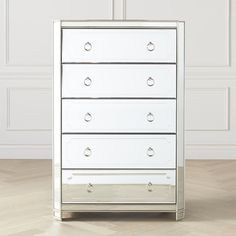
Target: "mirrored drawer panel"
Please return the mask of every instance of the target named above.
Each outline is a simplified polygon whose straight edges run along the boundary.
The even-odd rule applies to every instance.
[[[159,65],[151,64],[147,65],[142,64],[142,65],[106,64],[93,65],[89,64],[67,64],[63,66],[63,75],[62,97],[73,97],[77,98],[90,97],[153,97],[176,98],[176,65]]]
[[[90,99],[63,99],[62,104],[62,132],[65,133],[93,132],[106,133],[144,133],[148,132],[153,133],[174,133],[176,130],[176,102],[174,99],[170,100],[165,99],[161,100],[149,99],[144,100],[138,99],[113,99],[115,100],[97,99],[92,100]]]
[[[172,63],[176,62],[176,29],[63,29],[62,54],[62,63],[78,62],[76,63],[83,62],[151,62]]]
[[[146,203],[175,203],[175,170],[141,170],[137,171],[125,170],[93,170],[95,171],[87,170],[62,170],[62,203],[80,203],[91,202],[102,203],[106,202],[119,203],[129,202],[136,203],[134,202]]]
[[[131,169],[140,168],[163,168],[161,169],[170,168],[175,168],[176,158],[176,139],[175,135],[63,135],[62,140],[62,167],[65,168],[133,168]]]

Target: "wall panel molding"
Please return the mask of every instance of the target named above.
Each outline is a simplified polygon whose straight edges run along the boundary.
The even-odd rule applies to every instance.
[[[50,65],[33,65],[27,64],[29,65],[14,64],[14,65],[10,63],[10,59],[9,52],[10,48],[9,39],[9,26],[10,28],[9,19],[9,13],[10,9],[9,8],[9,4],[10,0],[4,0],[4,16],[5,20],[4,29],[4,46],[5,51],[4,54],[4,66],[17,67],[47,67],[53,67]]]
[[[232,81],[236,80],[236,74],[234,75],[230,74],[227,74],[223,75],[214,75],[216,76],[208,75],[186,75],[186,79],[189,81],[193,80],[197,81],[212,80],[223,80],[221,81],[234,80]]]
[[[52,81],[52,76],[38,73],[39,74],[22,74],[24,75],[20,74],[0,74],[0,81],[3,80],[1,81],[8,80],[30,80],[28,79],[37,80],[45,80]]]
[[[174,2],[170,1],[167,3],[160,1],[149,1],[148,3],[144,0],[124,0],[125,10],[124,16],[125,15],[127,19],[133,19],[138,18],[150,20],[161,20],[165,19],[172,20],[186,20],[182,14],[191,10],[192,7],[195,6],[193,10],[197,13],[197,12],[202,10],[197,8],[197,7],[201,8],[203,4],[205,8],[214,11],[214,0],[201,1],[198,5],[187,0],[178,1]],[[222,32],[223,37],[225,37],[225,44],[227,45],[222,45],[223,49],[225,47],[224,53],[227,52],[224,56],[224,61],[222,61],[223,56],[218,59],[222,62],[210,62],[208,61],[207,65],[198,63],[203,63],[199,60],[197,64],[188,65],[187,67],[192,70],[196,69],[203,70],[208,69],[210,70],[215,69],[228,70],[232,65],[231,56],[232,58],[231,51],[232,39],[231,35],[232,27],[232,7],[231,0],[227,0],[222,2],[225,7],[221,9],[222,11],[222,18],[224,15],[224,22],[218,22],[210,28],[205,32],[210,32],[205,36],[208,37],[214,26],[218,24],[222,27],[222,24],[226,24],[224,30],[227,32]],[[199,27],[196,26],[196,21],[186,21],[186,31],[187,33],[190,26],[197,28],[204,28],[204,22],[199,20]],[[177,8],[174,17],[171,18],[171,16],[168,11],[172,12],[170,3],[172,3],[173,7],[179,6],[179,9],[182,9],[179,13]],[[216,21],[220,15],[217,8],[214,14],[208,13],[206,21],[210,18],[215,17]],[[203,46],[201,42],[198,46],[196,41],[192,48],[195,48],[199,46]],[[219,51],[220,45],[215,45],[215,52]],[[209,45],[213,44],[216,38],[212,37],[212,43],[208,42]],[[129,10],[131,13],[133,8],[136,12],[129,16]],[[166,19],[163,15],[168,15]],[[210,59],[215,60],[215,58],[213,57]],[[156,13],[156,17],[154,16],[154,12]],[[202,36],[197,37],[200,39]],[[138,4],[138,10],[136,10]],[[209,55],[212,53],[208,53],[208,57]],[[217,0],[216,4],[219,3]],[[204,59],[204,54],[202,56]],[[211,6],[211,9],[208,7]],[[154,9],[157,9],[155,12]],[[162,9],[161,12],[159,9]],[[159,15],[161,15],[161,19]],[[175,16],[178,15],[178,17]],[[205,16],[200,17],[206,17]]]
[[[23,69],[26,71],[31,70],[29,71],[34,70],[40,71],[42,69],[48,71],[52,70],[52,64],[37,63],[32,64],[28,63],[16,63],[11,61],[10,50],[11,50],[10,41],[10,15],[12,16],[14,14],[10,14],[11,8],[10,7],[10,2],[12,2],[12,0],[2,0],[0,1],[4,1],[4,7],[3,11],[4,17],[4,26],[3,30],[4,38],[4,56],[3,67],[9,67],[9,70],[13,69],[14,70]],[[100,18],[103,19],[107,19],[111,20],[114,19],[115,7],[114,8],[115,2],[118,0],[103,0],[103,5],[101,1],[101,6],[100,10],[105,11],[103,10],[104,6],[109,4],[109,6],[106,6],[108,11],[107,12],[107,16],[105,17]],[[79,2],[83,3],[86,6],[85,1],[81,0],[77,3],[79,4]],[[58,19],[58,17],[54,17],[52,17],[52,21],[54,19]],[[86,19],[89,19],[94,18],[92,15],[91,16]],[[99,7],[98,9],[97,7],[96,12],[99,12]],[[88,15],[93,14],[88,11]],[[37,22],[37,18],[32,19]],[[91,9],[91,12],[95,11]],[[60,17],[59,17],[64,19],[65,17]],[[95,19],[100,19],[96,17],[95,17]],[[38,19],[39,23],[41,19]],[[69,18],[70,17],[66,17],[68,20]],[[24,9],[27,9],[25,8],[21,7]],[[23,0],[18,0],[21,1]]]
[[[228,87],[224,88],[204,87],[199,88],[195,87],[193,88],[186,88],[186,98],[187,96],[186,105],[186,120],[185,118],[186,131],[225,131],[229,130],[230,126],[230,117],[229,96],[229,92],[230,88]],[[190,96],[194,96],[193,100]]]
[[[126,16],[125,17],[126,12],[126,8],[125,10],[126,5],[126,1],[124,0],[113,0],[113,20],[125,20]]]
[[[51,158],[51,144],[52,136],[51,138],[52,110],[52,102],[51,98],[52,92],[52,84],[50,80],[46,79],[19,78],[15,79],[5,79],[0,80],[0,105],[1,109],[0,118],[0,158],[4,159],[7,158]]]
[[[39,104],[38,97],[44,98],[46,94],[51,95],[51,88],[30,87],[24,88],[11,87],[7,87],[7,118],[6,131],[15,131],[19,132],[28,131],[34,132],[43,131],[51,131],[51,122],[50,116],[52,112],[52,108],[50,100],[44,104]],[[42,121],[42,119],[37,119],[41,115],[43,116],[47,115],[49,119]],[[14,104],[19,109],[19,113],[14,111]],[[12,99],[17,92],[19,93],[18,98]],[[22,97],[27,95],[28,92],[28,99],[23,99],[22,103]],[[48,108],[46,114],[43,112],[44,108]],[[29,118],[30,113],[34,115]],[[27,105],[29,105],[27,110],[25,110],[25,106],[27,109]],[[27,112],[28,115],[23,113]],[[31,96],[34,94],[34,97]]]
[[[232,26],[231,17],[231,1],[233,0],[226,0],[227,10],[226,18],[227,30],[226,37],[227,35],[227,60],[224,65],[208,66],[197,66],[199,65],[192,66],[188,66],[188,68],[199,68],[197,69],[205,68],[212,69],[217,68],[221,68],[226,69],[232,66],[231,57],[231,44],[232,46],[231,39],[231,24]]]

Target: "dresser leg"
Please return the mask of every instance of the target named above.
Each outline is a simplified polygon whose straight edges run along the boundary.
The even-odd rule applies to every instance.
[[[179,209],[178,211],[177,209],[176,216],[176,221],[179,221],[183,219],[185,215],[185,210],[183,209]]]
[[[68,219],[73,217],[73,213],[71,212],[64,212],[56,209],[56,211],[54,208],[54,218],[59,221],[64,221],[62,220]]]
[[[53,212],[54,219],[61,221],[62,219],[62,212],[60,210],[56,209],[54,209]]]

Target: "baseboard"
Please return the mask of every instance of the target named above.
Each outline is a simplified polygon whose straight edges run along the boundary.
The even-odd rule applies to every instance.
[[[187,159],[191,159],[210,160],[218,160],[216,159],[223,160],[236,160],[236,145],[187,145],[185,149],[185,158]]]
[[[0,159],[51,159],[52,157],[52,149],[51,145],[0,145]]]

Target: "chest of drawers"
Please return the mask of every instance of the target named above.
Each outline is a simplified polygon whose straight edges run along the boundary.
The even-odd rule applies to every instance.
[[[54,216],[59,219],[63,219],[68,212],[112,211],[163,212],[174,212],[177,220],[184,218],[184,96],[184,22],[114,21],[55,21],[54,26],[54,121],[53,144],[53,200]]]

